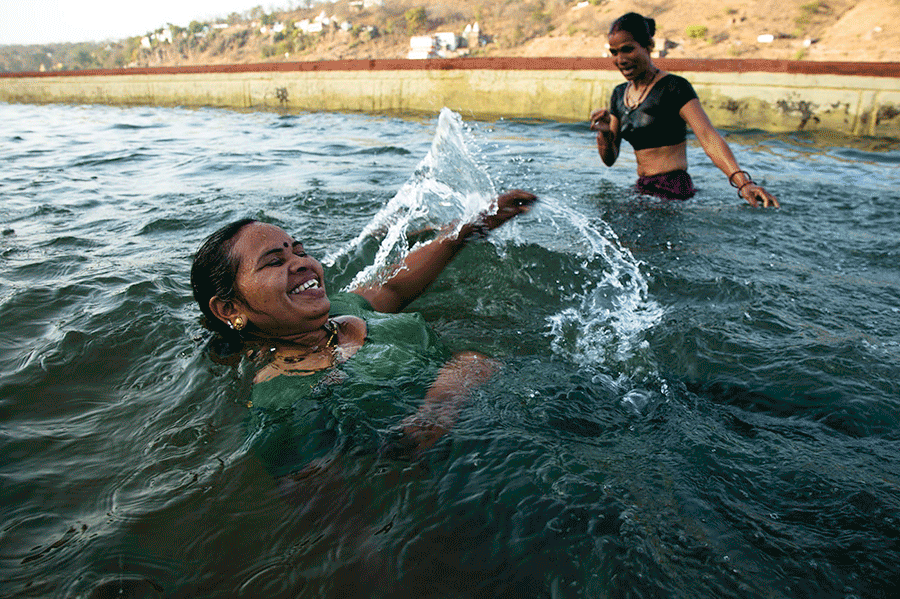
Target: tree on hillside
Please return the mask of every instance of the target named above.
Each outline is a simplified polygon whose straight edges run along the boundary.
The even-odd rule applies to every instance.
[[[195,36],[203,31],[207,27],[206,24],[195,20],[192,20],[188,26],[187,31],[190,36]]]
[[[407,33],[411,35],[424,30],[427,23],[426,8],[419,6],[421,7],[412,8],[406,11],[404,15],[407,25]]]
[[[95,68],[99,66],[98,62],[90,49],[86,47],[82,47],[77,50],[74,55],[74,69],[88,69]]]

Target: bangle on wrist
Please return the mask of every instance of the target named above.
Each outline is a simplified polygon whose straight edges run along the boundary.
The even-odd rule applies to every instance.
[[[750,179],[739,187],[738,186],[737,193],[739,198],[743,199],[743,197],[741,194],[743,188],[749,185],[754,185],[754,182]]]
[[[468,242],[474,240],[483,240],[487,238],[490,231],[490,228],[484,223],[483,219],[480,219],[471,225],[472,229],[463,239],[464,242]]]
[[[733,181],[735,175],[741,174],[746,175],[747,181],[744,185],[748,183],[752,183],[752,178],[748,172],[742,170],[738,170],[729,175],[729,183],[732,187],[740,189],[743,185],[740,186]]]

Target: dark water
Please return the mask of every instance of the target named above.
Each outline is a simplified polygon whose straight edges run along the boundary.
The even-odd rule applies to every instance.
[[[0,492],[0,597],[890,597],[900,583],[900,143],[735,131],[728,136],[743,166],[783,201],[779,212],[745,207],[694,143],[688,150],[699,195],[680,205],[630,197],[635,165],[628,151],[613,170],[601,166],[586,126],[548,122],[461,123],[450,114],[421,121],[333,114],[288,115],[178,109],[0,105],[0,217]],[[477,349],[502,359],[504,370],[472,398],[456,428],[419,462],[394,462],[367,455],[340,458],[338,476],[287,498],[254,451],[247,435],[248,367],[213,363],[189,293],[188,271],[193,252],[208,233],[227,221],[249,215],[282,225],[328,265],[333,290],[396,256],[404,232],[475,212],[497,189],[529,188],[543,199],[531,214],[463,252],[424,298],[413,305],[453,349]]]

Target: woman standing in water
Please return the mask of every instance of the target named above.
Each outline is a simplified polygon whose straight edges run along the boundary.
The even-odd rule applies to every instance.
[[[296,410],[299,401],[309,400],[302,423],[295,422],[295,439],[315,434],[316,424],[330,419],[320,411],[319,400],[337,386],[355,386],[352,391],[342,390],[350,403],[361,396],[373,399],[397,394],[403,375],[420,382],[431,371],[430,386],[418,395],[419,409],[400,423],[404,444],[424,448],[435,442],[452,423],[456,410],[455,403],[494,372],[493,362],[472,351],[450,356],[417,314],[396,314],[418,297],[432,283],[472,236],[481,236],[528,210],[537,197],[518,189],[499,196],[495,207],[481,214],[477,221],[446,229],[433,240],[412,250],[384,281],[330,297],[326,294],[323,266],[304,251],[303,244],[278,227],[248,219],[229,224],[210,236],[196,255],[191,272],[192,291],[209,327],[224,338],[250,348],[258,363],[249,405],[266,410]],[[283,475],[301,463],[334,449],[322,438],[322,443],[294,455],[295,460],[273,455],[283,465],[273,468]],[[386,408],[376,406],[372,410],[383,417]],[[334,411],[345,413],[347,404]]]
[[[609,109],[596,109],[590,116],[591,129],[596,131],[598,152],[606,166],[612,166],[618,157],[622,138],[631,143],[634,149],[639,179],[636,186],[638,192],[670,199],[686,199],[694,196],[695,190],[687,171],[686,125],[689,125],[713,163],[728,176],[729,183],[738,190],[738,195],[752,206],[779,207],[777,199],[753,181],[749,173],[741,170],[727,143],[712,125],[690,83],[684,78],[662,71],[653,64],[651,54],[654,44],[655,20],[632,12],[621,17],[612,24],[608,36],[609,48],[616,66],[628,81],[614,88]]]

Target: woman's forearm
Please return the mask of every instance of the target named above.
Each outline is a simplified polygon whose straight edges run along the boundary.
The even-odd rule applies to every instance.
[[[717,168],[718,167],[727,177],[740,170],[739,166],[736,159],[727,143],[721,135],[714,131],[707,139],[701,142],[706,153]]]
[[[718,132],[714,130],[699,139],[705,151],[712,161],[728,178],[730,185],[737,189],[738,196],[746,201],[752,206],[756,207],[760,204],[764,207],[772,206],[778,208],[779,204],[776,198],[763,188],[754,182],[750,174],[746,171],[742,170],[727,143]]]
[[[599,155],[606,166],[613,166],[618,157],[618,145],[615,141],[615,134],[611,131],[598,131],[597,136],[597,146]]]
[[[464,246],[467,240],[476,235],[484,235],[517,215],[527,211],[536,199],[535,195],[519,190],[512,190],[499,196],[496,206],[483,213],[473,222],[458,227],[455,223],[445,227],[436,239],[416,248],[407,255],[388,279],[379,285],[353,290],[367,299],[375,310],[382,312],[398,312],[414,300],[428,288]]]
[[[473,224],[465,224],[457,230],[455,225],[450,225],[443,230],[436,239],[414,249],[402,260],[395,271],[385,282],[381,284],[374,301],[369,299],[375,309],[382,312],[398,312],[424,292],[434,281],[464,246],[467,238],[474,231]]]

